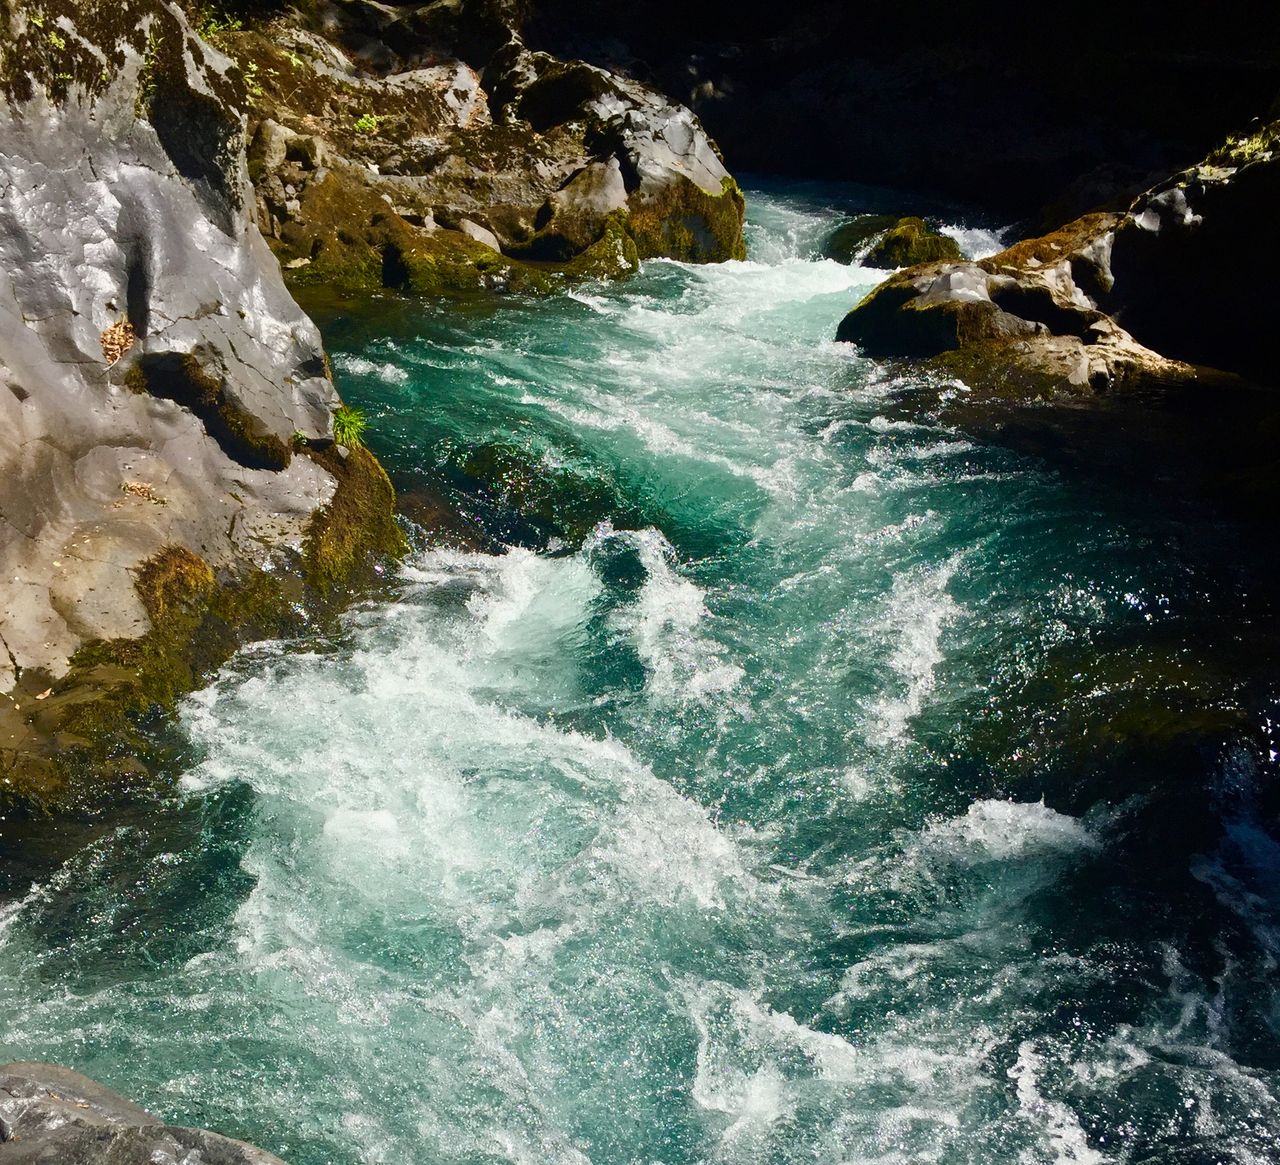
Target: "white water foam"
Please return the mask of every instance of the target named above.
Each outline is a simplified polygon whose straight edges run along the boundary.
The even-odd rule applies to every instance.
[[[959,564],[957,558],[932,568],[919,568],[899,574],[895,579],[876,628],[879,634],[894,645],[887,662],[894,676],[893,690],[880,697],[872,706],[873,721],[868,736],[875,745],[883,747],[902,742],[906,737],[909,724],[922,710],[935,685],[935,670],[943,658],[942,638],[947,627],[961,615],[962,609],[946,590]]]
[[[661,533],[652,529],[621,534],[605,527],[595,535],[595,546],[608,539],[623,541],[636,549],[647,577],[633,603],[617,612],[613,620],[620,631],[630,638],[648,673],[647,692],[659,704],[700,703],[733,692],[744,675],[741,666],[724,661],[724,649],[699,631],[709,616],[705,592],[674,569],[674,549]]]

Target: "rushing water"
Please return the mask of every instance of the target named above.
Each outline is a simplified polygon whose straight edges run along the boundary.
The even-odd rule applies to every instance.
[[[248,650],[182,711],[193,759],[172,801],[114,826],[0,912],[0,1057],[54,1059],[96,1074],[172,1119],[235,1132],[304,1165],[328,1162],[805,1163],[1275,1162],[1280,1139],[1279,855],[1256,810],[1265,764],[1248,748],[1202,750],[1190,772],[1151,721],[1233,698],[1228,683],[1196,658],[1205,627],[1242,616],[1142,499],[1114,497],[936,424],[903,418],[904,385],[830,339],[840,315],[878,276],[813,257],[834,213],[812,194],[754,197],[750,262],[702,268],[654,262],[633,282],[540,301],[394,308],[377,324],[336,321],[330,337],[344,391],[371,412],[379,450],[399,477],[447,495],[489,541],[423,542],[381,599],[352,612],[337,639]]]

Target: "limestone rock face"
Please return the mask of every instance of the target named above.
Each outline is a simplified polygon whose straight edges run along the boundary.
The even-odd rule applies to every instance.
[[[529,50],[520,39],[521,5],[493,0],[438,0],[393,6],[352,2],[323,6],[318,15],[295,12],[219,38],[219,45],[253,73],[250,162],[261,225],[294,282],[361,291],[390,285],[423,292],[464,290],[478,288],[537,290],[565,273],[625,274],[639,257],[665,256],[692,261],[717,261],[743,255],[743,200],[711,140],[691,111],[639,83],[593,66]],[[616,247],[619,224],[631,243]],[[571,271],[548,268],[583,260]]]
[[[1188,382],[1221,372],[1276,383],[1270,324],[1280,312],[1280,293],[1267,280],[1247,279],[1238,261],[1245,256],[1254,267],[1280,257],[1280,228],[1272,211],[1280,196],[1280,126],[1272,126],[1218,151],[1205,162],[1162,183],[1136,199],[1126,213],[1095,213],[980,262],[934,262],[899,271],[854,308],[839,326],[837,339],[858,343],[872,356],[926,358],[973,381],[1002,380],[1039,391],[1104,389],[1124,384]]]
[[[7,1165],[98,1165],[108,1161],[115,1165],[284,1165],[279,1158],[240,1141],[209,1132],[167,1125],[140,1107],[79,1073],[52,1064],[14,1063],[0,1067],[0,1161]]]
[[[144,565],[164,554],[185,554],[197,576],[223,583],[301,554],[313,520],[335,495],[334,473],[294,448],[328,442],[337,397],[316,327],[291,298],[254,220],[244,149],[243,93],[232,61],[194,36],[179,6],[159,0],[132,0],[74,10],[43,0],[0,5],[0,249],[0,773],[0,798],[22,782],[15,756],[41,736],[55,754],[63,746],[32,724],[82,648],[95,642],[133,640],[154,630],[154,620],[135,584]],[[269,149],[293,151],[293,139],[277,138]]]

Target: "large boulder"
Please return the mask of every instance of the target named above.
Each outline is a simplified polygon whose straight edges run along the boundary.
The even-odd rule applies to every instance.
[[[0,1163],[6,1165],[161,1165],[166,1162],[199,1165],[285,1165],[279,1158],[243,1142],[211,1132],[170,1125],[115,1092],[78,1073],[56,1065],[37,1063],[13,1063],[0,1066]]]
[[[1098,212],[979,262],[934,262],[897,272],[843,319],[836,338],[857,343],[872,356],[924,358],[973,382],[1016,384],[1036,391],[1106,389],[1117,385],[1187,383],[1225,373],[1272,384],[1280,380],[1272,352],[1271,323],[1280,311],[1280,288],[1265,278],[1247,277],[1280,257],[1280,231],[1273,210],[1280,195],[1280,123],[1217,150],[1206,161],[1163,182],[1137,198],[1124,213]]]
[[[294,283],[367,290],[389,285],[441,292],[488,288],[534,291],[559,284],[563,276],[628,273],[643,256],[714,262],[743,255],[743,199],[695,115],[647,87],[593,66],[528,50],[519,37],[521,6],[490,0],[438,0],[430,4],[384,5],[352,2],[278,17],[272,22],[221,34],[218,42],[251,77],[250,160],[261,225]],[[404,281],[402,257],[423,254],[417,269],[445,274]],[[501,254],[480,254],[468,243],[497,241]]]
[[[196,37],[176,4],[138,0],[74,10],[42,0],[0,4],[0,89],[0,707],[0,798],[51,795],[70,756],[97,748],[103,718],[165,701],[192,678],[175,619],[191,620],[213,594],[302,555],[321,516],[335,508],[344,475],[309,454],[331,441],[333,412],[339,405],[317,329],[292,300],[255,222],[244,154],[243,90],[231,60]],[[142,690],[163,671],[160,688]]]

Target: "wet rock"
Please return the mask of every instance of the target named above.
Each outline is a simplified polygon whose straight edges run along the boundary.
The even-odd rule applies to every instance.
[[[889,215],[868,215],[837,228],[824,244],[824,255],[847,264],[857,261],[865,266],[891,269],[942,260],[959,260],[962,256],[956,241],[934,230],[920,217],[900,217]]]
[[[466,218],[459,221],[459,230],[469,238],[494,251],[501,252],[501,246],[496,236],[486,228]]]
[[[260,221],[286,267],[300,257],[312,260],[301,282],[331,280],[353,292],[393,285],[379,279],[390,233],[397,251],[406,250],[404,228],[439,222],[508,259],[500,269],[488,260],[475,269],[470,289],[551,287],[562,278],[626,274],[635,262],[570,264],[601,244],[623,212],[628,256],[667,256],[692,261],[717,261],[743,255],[743,200],[714,146],[691,111],[636,82],[593,66],[531,51],[519,39],[522,6],[489,0],[443,0],[426,5],[344,5],[316,18],[298,10],[265,29],[226,34],[219,43],[243,62],[252,62],[258,83],[252,98],[253,168]],[[366,192],[386,203],[400,223],[371,229],[378,214]],[[464,269],[473,251],[462,244],[449,260],[456,273]],[[457,240],[446,232],[430,246],[439,253]],[[308,195],[322,178],[332,185],[320,199]]]
[[[925,359],[938,371],[958,377],[970,386],[1029,397],[1194,380],[1197,371],[1144,345],[1122,326],[1115,311],[1115,281],[1110,264],[1117,233],[1125,225],[1121,215],[1091,215],[1047,236],[1021,243],[982,261],[932,262],[902,270],[878,287],[843,318],[836,339],[856,343],[873,357]]]
[[[844,264],[851,264],[861,259],[875,242],[899,221],[898,216],[890,214],[863,215],[852,221],[843,224],[832,232],[823,243],[822,252],[824,256]]]
[[[943,260],[959,260],[962,254],[956,241],[933,230],[919,217],[908,217],[900,220],[870,247],[863,262],[868,266],[890,268],[902,267]]]
[[[123,0],[118,6],[81,11],[57,58],[27,42],[40,31],[23,2],[3,9],[1,29],[32,69],[11,81],[0,108],[0,184],[5,189],[0,227],[0,769],[0,798],[54,795],[52,770],[103,735],[89,730],[85,694],[117,707],[146,708],[152,697],[136,689],[126,698],[85,661],[101,644],[157,643],[163,617],[138,588],[148,565],[178,553],[200,563],[198,575],[228,586],[301,553],[315,518],[336,496],[336,476],[296,448],[327,440],[338,395],[329,377],[319,332],[290,296],[253,218],[239,90],[230,59],[197,39],[177,8],[154,0]],[[135,686],[152,665],[191,672],[175,636],[172,658],[128,666],[110,674]],[[277,159],[293,138],[279,126],[256,134],[258,159]],[[55,694],[41,703],[30,696],[48,688]],[[103,53],[120,67],[103,71]],[[63,74],[85,79],[67,88]]]
[[[141,1165],[285,1165],[279,1158],[245,1143],[210,1132],[168,1125],[132,1102],[79,1073],[55,1065],[35,1063],[14,1063],[0,1066],[0,1161],[7,1165]]]

